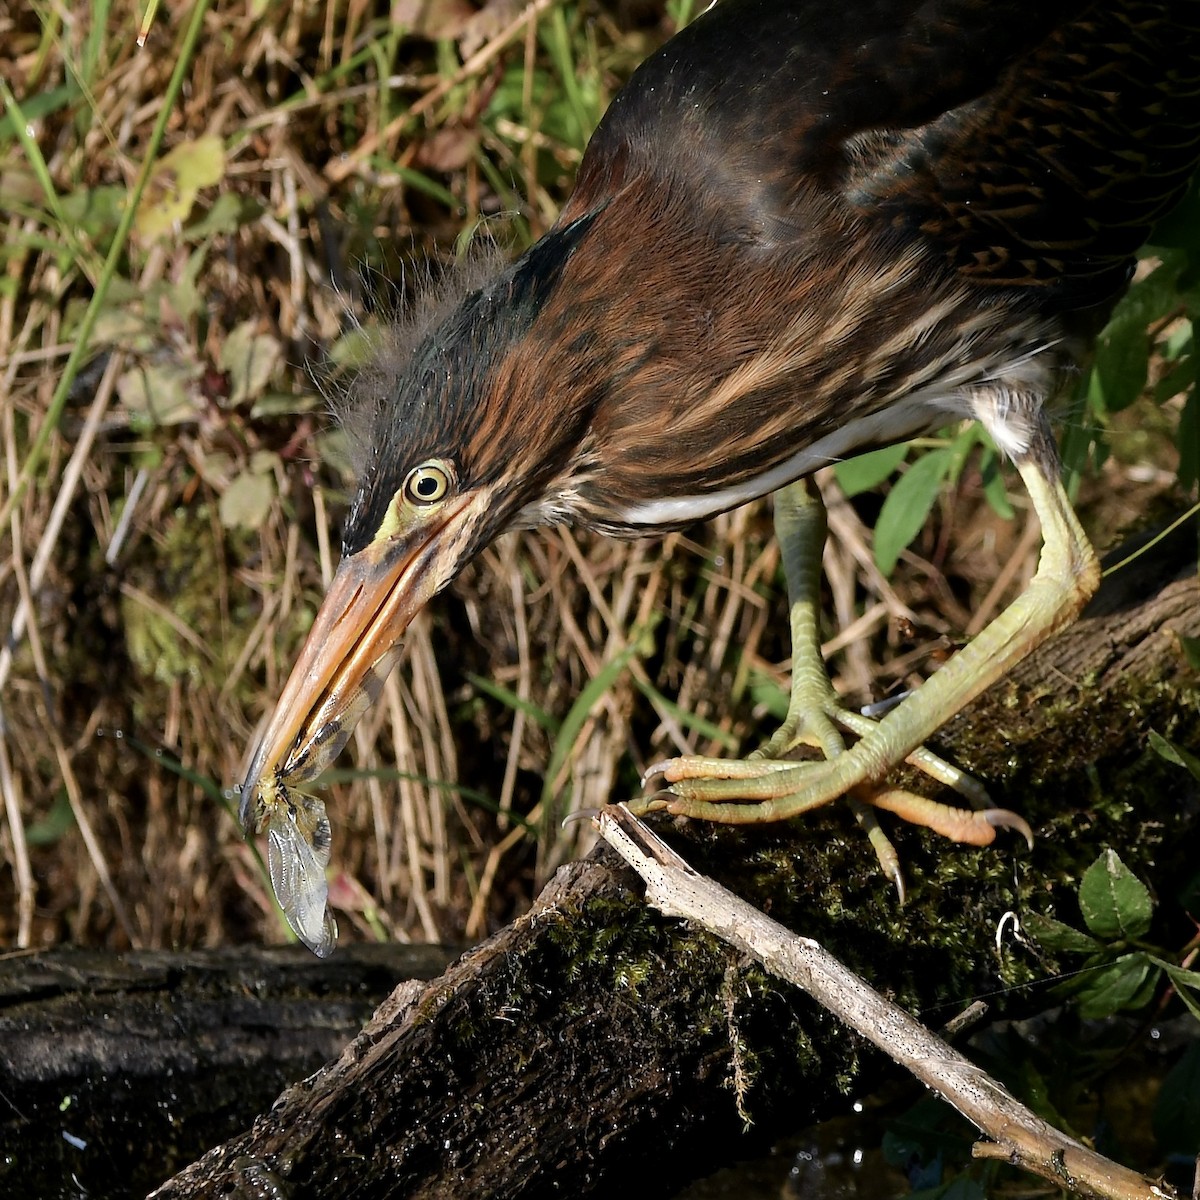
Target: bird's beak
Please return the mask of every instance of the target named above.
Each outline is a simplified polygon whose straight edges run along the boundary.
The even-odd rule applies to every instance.
[[[430,527],[385,547],[374,545],[342,560],[294,667],[254,751],[242,791],[240,817],[248,833],[262,824],[267,803],[279,783],[292,789],[308,783],[324,771],[344,747],[357,721],[378,697],[398,655],[400,638],[421,607],[457,573],[457,533],[461,531],[466,504]]]

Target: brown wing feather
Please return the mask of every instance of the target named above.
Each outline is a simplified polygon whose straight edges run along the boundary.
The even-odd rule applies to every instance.
[[[1200,5],[1196,1],[1096,3],[1080,17],[1058,27],[1043,43],[1006,69],[991,92],[902,137],[860,139],[845,194],[858,210],[920,233],[959,271],[979,282],[1050,288],[1061,308],[1093,302],[1123,284],[1130,256],[1144,242],[1155,220],[1177,200],[1193,169],[1200,145]]]

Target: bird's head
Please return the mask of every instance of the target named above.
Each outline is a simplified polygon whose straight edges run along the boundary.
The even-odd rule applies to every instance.
[[[382,381],[376,376],[369,399],[354,418],[364,466],[344,530],[341,562],[296,663],[254,751],[242,792],[241,819],[246,829],[259,828],[278,784],[300,788],[321,773],[342,749],[360,716],[378,695],[398,653],[398,643],[414,615],[501,531],[555,517],[555,492],[578,466],[591,414],[586,389],[575,389],[569,410],[543,396],[541,341],[562,342],[556,329],[538,332],[539,317],[593,218],[588,216],[555,230],[511,266],[471,292],[428,330],[404,365]]]

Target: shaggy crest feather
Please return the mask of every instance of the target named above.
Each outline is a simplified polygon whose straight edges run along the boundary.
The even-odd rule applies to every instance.
[[[378,436],[379,422],[401,376],[421,343],[457,309],[466,297],[482,287],[502,270],[511,257],[485,228],[481,227],[466,253],[450,262],[437,274],[433,260],[424,260],[423,277],[416,282],[414,298],[377,326],[367,327],[347,306],[347,315],[367,342],[366,361],[344,382],[328,371],[317,383],[331,415],[346,437],[347,448],[355,474],[361,478],[368,461],[371,445]]]

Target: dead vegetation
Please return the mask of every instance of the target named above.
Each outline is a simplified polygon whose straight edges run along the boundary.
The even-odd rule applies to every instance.
[[[337,559],[337,521],[351,484],[344,438],[330,425],[314,375],[336,389],[362,359],[364,343],[481,224],[503,246],[519,247],[545,230],[566,194],[589,131],[620,82],[690,6],[463,3],[228,5],[206,11],[191,50],[187,27],[199,8],[166,3],[137,47],[138,8],[118,0],[110,6],[0,5],[0,79],[8,81],[0,143],[0,361],[1,519],[0,780],[0,942],[9,946],[187,947],[284,938],[256,852],[241,839],[230,794],[254,729],[277,695]],[[538,882],[592,837],[585,822],[559,828],[564,813],[632,794],[644,766],[663,753],[728,753],[755,741],[786,695],[786,624],[767,507],[758,504],[666,540],[627,545],[555,531],[506,536],[410,629],[400,669],[358,731],[327,796],[334,832],[332,899],[345,937],[452,941],[478,937],[524,908]],[[873,698],[927,672],[958,638],[976,630],[1033,570],[1037,532],[995,516],[969,466],[889,583],[873,564],[869,528],[879,502],[869,494],[832,507],[835,537],[827,553],[831,644],[840,689]],[[1105,468],[1102,545],[1170,483],[1159,468],[1133,482],[1113,458]],[[1174,469],[1166,433],[1150,446],[1150,460]],[[183,89],[170,108],[170,76],[183,62]]]

